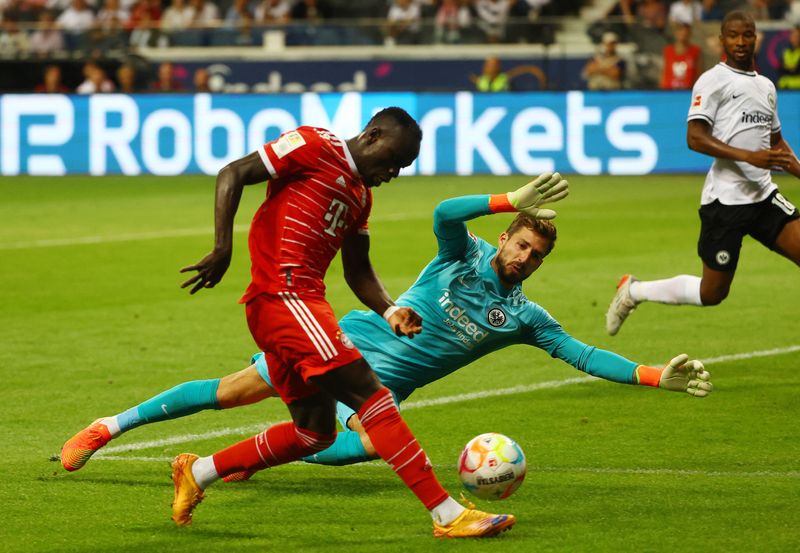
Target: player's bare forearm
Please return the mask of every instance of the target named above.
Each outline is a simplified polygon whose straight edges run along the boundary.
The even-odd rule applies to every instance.
[[[720,158],[725,158],[740,161],[747,161],[747,157],[751,152],[747,150],[733,147],[723,142],[712,136],[711,131],[711,127],[705,122],[697,120],[692,120],[688,122],[687,135],[687,144],[690,149],[709,156]]]
[[[800,178],[800,162],[792,148],[785,140],[780,133],[776,133],[773,137],[772,147],[776,150],[780,150],[790,154],[791,158],[787,164],[782,168],[797,178]]]
[[[244,186],[266,181],[269,176],[263,162],[258,153],[255,152],[225,166],[218,174],[216,184],[215,207],[215,249],[228,249],[232,247],[233,224]]]
[[[737,148],[729,145],[712,136],[711,127],[707,122],[695,119],[689,121],[687,132],[687,143],[690,149],[717,158],[724,158],[747,163],[760,168],[767,169],[778,167],[788,170],[793,160],[796,164],[796,158],[787,151],[775,148],[753,151]]]
[[[190,291],[191,295],[203,288],[213,288],[222,278],[230,263],[232,253],[233,231],[233,224],[244,186],[265,181],[268,177],[267,171],[257,152],[226,165],[219,173],[216,182],[215,207],[215,238],[214,249],[196,264],[184,267],[179,271],[183,273],[195,271],[197,273],[181,284],[182,288],[191,287]]]
[[[369,236],[355,233],[345,237],[342,246],[342,261],[345,280],[358,299],[366,306],[372,310],[382,315],[394,302],[374,269],[369,258]]]

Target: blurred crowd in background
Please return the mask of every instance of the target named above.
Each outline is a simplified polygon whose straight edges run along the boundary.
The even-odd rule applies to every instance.
[[[686,89],[719,53],[715,30],[727,10],[748,9],[757,21],[784,22],[790,40],[780,54],[779,87],[800,89],[800,0],[329,0],[0,0],[0,60],[31,61],[42,76],[36,91],[75,93],[209,91],[208,71],[199,69],[187,78],[176,79],[173,62],[149,63],[142,52],[180,48],[260,47],[264,48],[352,46],[395,48],[407,45],[452,44],[535,44],[558,47],[565,27],[580,21],[582,32],[596,46],[596,54],[584,65],[582,76],[587,89],[653,88]],[[514,67],[504,70],[498,58],[487,57],[482,74],[471,77],[477,91],[491,92],[513,89]],[[61,75],[65,62],[82,64],[82,81],[70,87],[63,83]],[[601,16],[589,21],[583,15],[586,5],[601,5]],[[620,45],[629,45],[629,57],[620,53]]]

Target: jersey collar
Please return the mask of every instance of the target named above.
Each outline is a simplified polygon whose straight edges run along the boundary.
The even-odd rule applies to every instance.
[[[361,177],[356,165],[347,145],[346,141],[341,140],[343,151],[347,160],[349,166],[353,174],[359,177]]]
[[[724,62],[719,62],[719,65],[721,65],[725,68],[729,70],[738,74],[749,76],[753,76],[753,77],[757,75],[756,71],[745,71],[739,70],[731,66]]]

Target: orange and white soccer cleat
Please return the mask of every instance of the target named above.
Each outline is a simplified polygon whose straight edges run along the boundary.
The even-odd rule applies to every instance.
[[[509,530],[516,522],[514,515],[506,514],[492,514],[473,509],[471,505],[448,525],[441,525],[435,522],[433,531],[434,537],[441,538],[493,537],[504,531]]]
[[[638,304],[631,296],[630,291],[630,284],[638,280],[634,275],[627,274],[622,277],[617,286],[617,290],[611,302],[606,314],[606,329],[609,335],[613,336],[617,334],[620,328],[629,315],[633,312]]]
[[[100,422],[102,418],[97,420],[76,434],[64,444],[61,451],[60,458],[63,467],[68,471],[75,471],[83,467],[93,454],[108,443],[112,437],[106,426]]]
[[[199,456],[187,452],[177,455],[171,464],[172,470],[172,478],[174,485],[174,498],[172,504],[172,520],[179,526],[184,526],[192,523],[192,511],[205,497],[203,492],[197,484],[192,473],[192,466]]]

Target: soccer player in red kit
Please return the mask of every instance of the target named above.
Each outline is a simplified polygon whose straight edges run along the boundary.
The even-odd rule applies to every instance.
[[[203,260],[181,271],[198,271],[182,285],[193,292],[218,284],[231,260],[233,220],[244,186],[269,180],[266,199],[252,220],[249,241],[253,278],[243,298],[249,327],[258,346],[265,352],[271,380],[288,408],[293,421],[274,425],[261,433],[210,456],[179,454],[172,465],[175,488],[172,519],[179,525],[191,524],[193,508],[204,498],[204,489],[215,480],[244,471],[253,471],[290,462],[326,449],[336,439],[335,406],[337,399],[356,411],[377,452],[432,513],[435,537],[491,537],[515,524],[513,515],[494,515],[461,506],[448,495],[436,478],[428,458],[401,417],[391,395],[339,327],[335,316],[324,296],[324,274],[340,248],[345,279],[360,301],[384,317],[397,334],[411,338],[422,330],[420,316],[410,308],[395,306],[370,263],[367,221],[372,201],[371,188],[393,179],[418,156],[422,132],[416,122],[401,108],[387,108],[376,114],[359,135],[344,141],[323,128],[303,127],[285,133],[257,151],[224,167],[216,178],[215,247]]]

